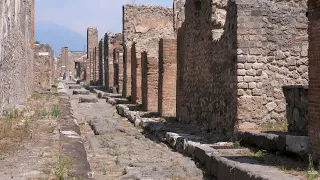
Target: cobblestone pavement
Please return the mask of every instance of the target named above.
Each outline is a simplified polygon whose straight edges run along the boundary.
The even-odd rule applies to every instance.
[[[206,174],[191,158],[186,157],[179,153],[174,151],[165,144],[158,141],[153,137],[149,135],[140,128],[134,126],[124,118],[117,114],[115,108],[109,104],[103,99],[99,99],[98,103],[79,103],[79,98],[82,97],[96,98],[94,94],[86,95],[72,95],[72,90],[68,90],[71,102],[71,111],[81,127],[82,136],[86,139],[85,144],[89,162],[94,173],[95,179],[102,180],[111,179],[109,180],[124,179],[153,179],[160,180],[171,179],[182,180],[214,179]]]

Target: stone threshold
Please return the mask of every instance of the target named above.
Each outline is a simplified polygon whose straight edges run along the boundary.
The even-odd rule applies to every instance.
[[[181,153],[194,159],[201,163],[206,169],[208,173],[214,176],[219,180],[231,179],[240,180],[290,180],[297,180],[301,178],[288,174],[274,167],[263,164],[247,156],[243,156],[240,152],[244,149],[218,149],[212,148],[212,145],[206,144],[202,144],[198,142],[201,138],[197,136],[183,133],[170,132],[166,130],[166,127],[165,123],[159,121],[159,118],[141,118],[141,115],[148,112],[141,112],[131,111],[135,105],[129,104],[118,104],[116,107],[118,114],[128,119],[133,124],[142,128],[157,137],[159,140],[168,144],[174,149]],[[109,97],[115,101],[123,98],[115,98]]]
[[[291,154],[301,157],[307,157],[308,155],[309,144],[309,140],[308,136],[297,136],[287,132],[266,131],[262,132],[258,131],[239,131],[234,133],[234,136],[237,141],[240,141],[241,144],[249,145],[250,146],[254,146],[260,149],[262,149],[274,152],[281,152],[286,154],[293,155]]]

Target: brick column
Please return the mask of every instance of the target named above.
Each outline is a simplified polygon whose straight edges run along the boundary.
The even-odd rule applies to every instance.
[[[158,112],[158,70],[159,72],[158,66],[158,62],[157,58],[152,57],[148,57],[146,52],[142,52],[144,53],[141,53],[141,61],[142,79],[141,83],[142,91],[142,109],[145,111]]]
[[[127,97],[131,96],[131,48],[127,46],[124,46],[124,60],[123,58],[124,64],[124,74],[123,91],[123,97]]]
[[[104,53],[103,62],[104,60],[104,82],[105,80],[104,84],[107,90],[109,87],[109,70],[108,55],[108,34],[106,33],[104,37],[103,49]]]
[[[115,48],[113,52],[114,61],[113,65],[114,64],[113,68],[114,70],[114,87],[120,86],[119,85],[119,63],[118,65],[119,61],[119,51]]]
[[[35,0],[32,0],[31,7],[31,31],[30,46],[32,48],[34,48],[35,36]]]
[[[109,53],[112,55],[109,55],[109,88],[113,88],[114,86],[114,61],[113,52],[113,48],[110,49],[109,47]]]
[[[61,72],[63,76],[63,73],[66,73],[66,77],[69,77],[68,70],[68,47],[62,47],[61,52]],[[63,66],[65,67],[62,67]]]
[[[131,98],[133,103],[141,103],[141,82],[142,78],[141,71],[141,54],[138,54],[136,50],[136,46],[135,42],[132,46],[131,51],[131,90]]]
[[[99,42],[99,52],[98,50],[99,54],[99,76],[100,84],[104,86],[105,86],[104,67],[104,47],[103,49],[104,44],[104,40],[102,38]]]
[[[119,72],[118,70],[119,73],[118,75],[119,77],[119,93],[122,94],[123,88],[123,82],[124,70],[123,57],[123,53],[121,52],[119,52],[118,68]]]
[[[177,65],[177,40],[175,39],[161,39],[159,43],[159,78],[158,101],[158,110],[162,117],[163,116],[176,116],[176,99]]]
[[[95,52],[95,49],[98,48],[98,31],[96,27],[89,27],[87,30],[87,52],[88,60],[90,55],[91,55],[91,60],[90,58],[89,63],[91,62],[90,74],[91,75],[87,76],[87,81],[91,80],[96,80],[95,77],[99,77],[98,71],[99,73],[99,67],[95,66],[100,62],[95,62],[98,61],[99,61],[98,54],[99,53]],[[87,67],[90,66],[87,62]],[[93,74],[94,73],[96,74]]]
[[[309,22],[309,26],[308,30],[309,34],[309,98],[309,118],[308,129],[310,141],[310,150],[312,154],[315,158],[319,160],[320,156],[320,97],[320,50],[319,52],[320,46],[320,1],[316,0],[309,0],[308,4],[309,8],[308,14]]]

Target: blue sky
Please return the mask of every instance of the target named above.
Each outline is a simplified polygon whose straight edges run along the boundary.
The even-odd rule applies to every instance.
[[[52,22],[69,29],[82,35],[86,36],[86,28],[90,26],[94,26],[98,27],[100,38],[106,31],[118,32],[122,32],[122,5],[125,4],[132,3],[133,0],[35,0],[36,4],[36,10],[35,19],[36,23],[40,21]],[[151,4],[168,6],[172,6],[173,0],[135,0],[136,4]]]

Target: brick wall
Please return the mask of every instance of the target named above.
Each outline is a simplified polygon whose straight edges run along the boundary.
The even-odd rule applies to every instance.
[[[176,116],[176,96],[177,68],[177,39],[161,39],[159,43],[159,69],[158,102],[158,112],[163,116]]]
[[[310,141],[310,148],[312,155],[318,159],[320,158],[320,150],[319,152],[320,144],[320,132],[319,134],[320,126],[320,107],[319,103],[320,91],[320,68],[319,64],[320,58],[320,50],[319,52],[320,44],[320,2],[317,0],[309,0],[308,4],[309,10],[308,12],[309,24],[309,75],[310,79],[309,84],[309,123],[308,130]]]
[[[152,57],[148,57],[148,56],[147,52],[142,52],[141,55],[141,62],[142,78],[141,82],[142,94],[142,110],[147,111],[154,112],[158,112],[158,79],[159,75],[158,70],[159,72],[158,63],[159,65],[157,58]]]
[[[145,5],[134,5],[125,5],[123,8],[123,45],[125,52],[124,60],[126,76],[124,82],[126,82],[126,87],[128,87],[125,93],[128,95],[128,89],[130,89],[130,85],[128,84],[130,80],[129,67],[130,66],[131,70],[131,96],[134,102],[141,103],[141,53],[145,51],[148,53],[148,57],[153,57],[158,59],[158,43],[161,38],[173,38],[175,35],[173,29],[173,17],[172,8],[168,7]],[[134,52],[131,47],[134,42],[136,42]],[[129,61],[128,57],[131,57],[131,65],[132,66],[128,65]],[[128,48],[131,48],[131,51],[128,51]]]
[[[0,4],[1,7],[0,12],[0,32],[1,36],[0,41],[0,63],[1,61],[0,70],[0,75],[1,79],[0,84],[0,116],[4,110],[14,108],[15,105],[24,103],[26,99],[30,96],[33,86],[33,60],[34,62],[32,45],[33,37],[33,31],[34,27],[32,22],[34,21],[32,13],[34,10],[34,1],[30,0],[13,0],[9,1],[1,1]]]
[[[33,69],[34,79],[34,83],[35,87],[41,87],[45,89],[51,89],[51,83],[53,82],[52,77],[53,69],[52,69],[54,53],[50,45],[46,44],[36,44],[34,47],[34,65]]]
[[[87,81],[91,81],[93,83],[99,83],[99,68],[98,45],[98,31],[96,27],[89,27],[87,30],[87,54],[89,61],[88,61],[86,66],[89,67],[87,77]]]

